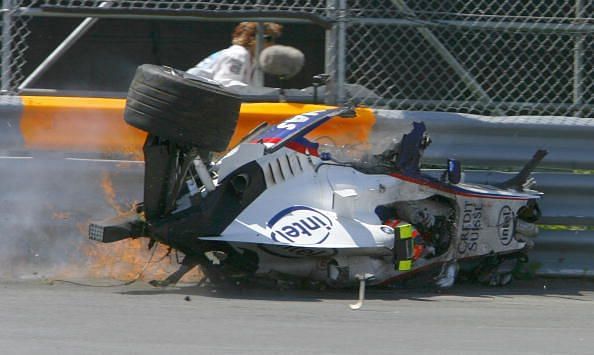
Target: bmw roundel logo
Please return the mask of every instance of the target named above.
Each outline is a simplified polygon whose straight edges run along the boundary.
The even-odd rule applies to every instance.
[[[380,228],[384,233],[393,235],[394,233],[394,229],[388,226],[382,225]]]

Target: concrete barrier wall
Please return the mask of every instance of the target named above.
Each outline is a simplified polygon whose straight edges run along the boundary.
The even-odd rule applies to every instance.
[[[0,151],[16,151],[24,149],[24,142],[20,127],[20,124],[23,111],[23,105],[21,97],[5,96],[0,96]]]

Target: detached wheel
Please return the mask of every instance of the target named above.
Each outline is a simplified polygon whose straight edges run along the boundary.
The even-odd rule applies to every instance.
[[[214,81],[196,76],[171,68],[156,65],[144,64],[138,68],[129,88],[124,115],[125,121],[132,126],[181,145],[190,145],[203,150],[214,151],[223,151],[227,146],[236,126],[241,103],[240,97],[228,91]]]

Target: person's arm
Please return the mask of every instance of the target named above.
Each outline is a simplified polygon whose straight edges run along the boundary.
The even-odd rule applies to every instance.
[[[224,51],[217,51],[201,61],[194,66],[186,71],[187,73],[198,76],[202,76],[211,79],[213,78],[215,68],[217,65],[218,58],[223,55]]]

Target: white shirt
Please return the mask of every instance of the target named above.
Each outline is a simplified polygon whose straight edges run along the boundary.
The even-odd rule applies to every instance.
[[[232,45],[232,46],[214,53],[200,62],[194,67],[186,71],[191,74],[208,78],[216,81],[225,86],[242,86],[253,85],[253,66],[250,53],[245,47],[238,45]]]

